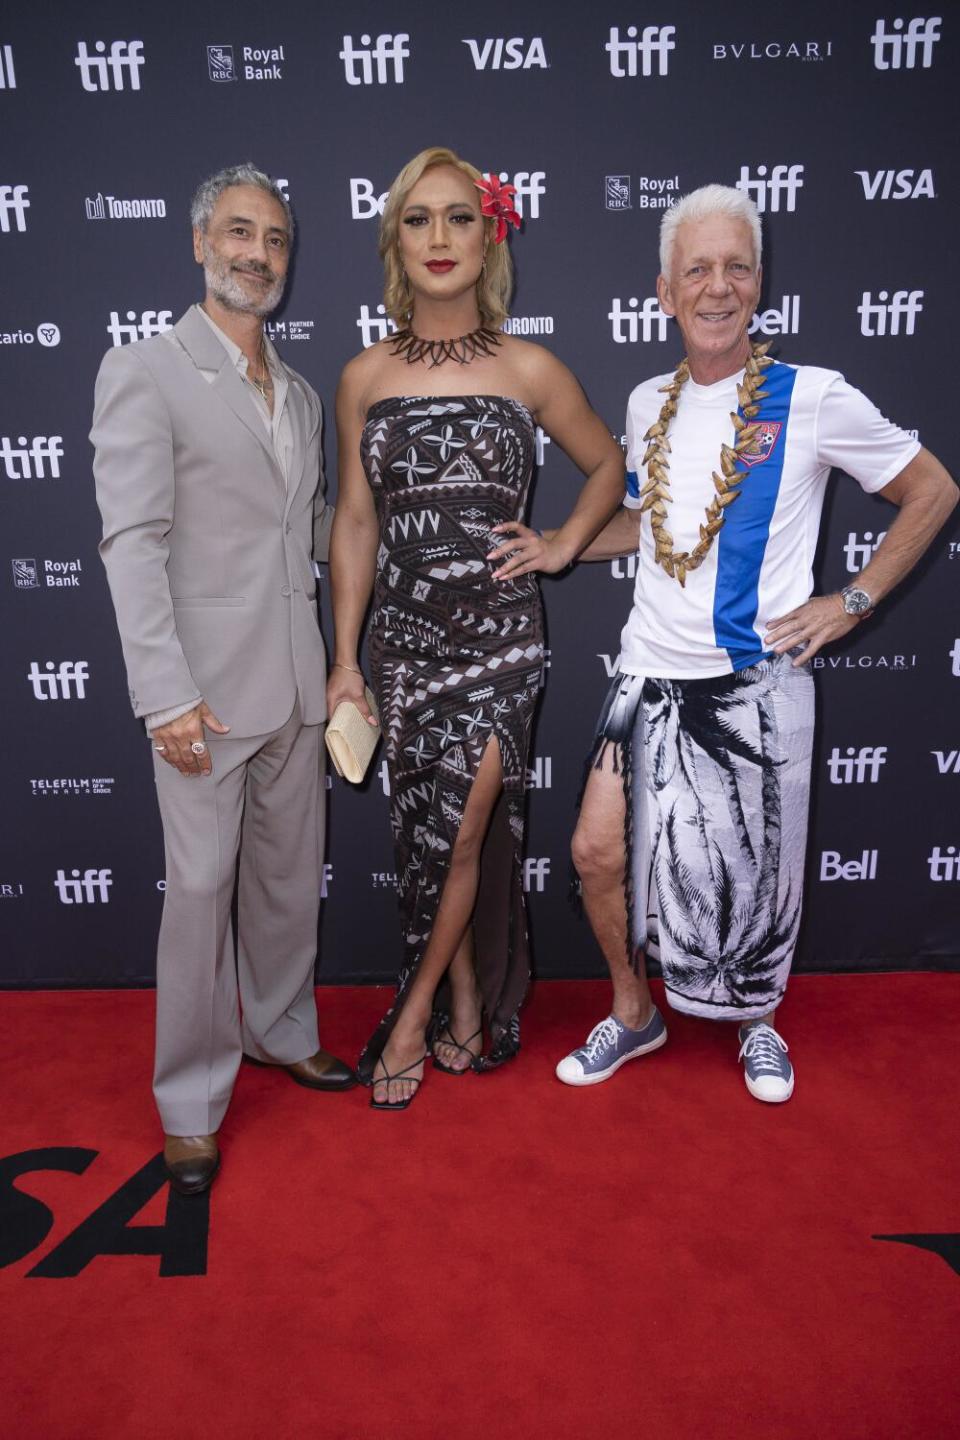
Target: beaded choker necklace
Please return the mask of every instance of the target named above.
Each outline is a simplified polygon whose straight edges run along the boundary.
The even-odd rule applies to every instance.
[[[738,486],[746,477],[746,472],[737,468],[737,460],[758,450],[759,423],[752,423],[759,410],[759,402],[768,393],[760,389],[764,368],[773,363],[766,353],[772,342],[753,346],[745,367],[744,381],[737,386],[738,400],[744,419],[738,412],[730,412],[736,438],[733,446],[721,445],[720,474],[713,472],[712,479],[716,493],[705,508],[706,523],[699,526],[700,540],[692,551],[675,551],[673,537],[665,524],[671,499],[668,454],[671,448],[667,437],[670,423],[676,414],[679,395],[690,374],[688,360],[684,358],[676,370],[672,381],[660,389],[667,397],[657,419],[644,436],[647,445],[642,462],[649,478],[640,493],[643,498],[641,513],[648,510],[656,548],[655,561],[684,588],[687,573],[701,565],[725,521],[725,510],[740,494]]]
[[[450,359],[461,365],[468,363],[479,355],[490,356],[502,341],[499,333],[481,325],[469,333],[455,339],[445,340],[426,340],[417,336],[407,327],[388,337],[387,343],[392,346],[394,355],[403,355],[408,363],[429,362],[429,368],[435,368]]]

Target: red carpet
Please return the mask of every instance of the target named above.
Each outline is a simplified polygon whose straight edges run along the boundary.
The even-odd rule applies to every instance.
[[[74,1171],[36,1168],[13,1182],[11,1160],[1,1161],[0,1408],[6,1440],[150,1440],[154,1437],[311,1437],[316,1440],[498,1440],[502,1437],[653,1437],[665,1440],[853,1440],[956,1436],[960,1318],[960,1212],[955,1078],[960,976],[798,977],[782,1017],[799,1078],[788,1106],[763,1107],[742,1086],[731,1029],[669,1017],[669,1045],[592,1090],[571,1091],[553,1079],[553,1064],[605,1011],[607,989],[598,983],[541,983],[526,1012],[524,1053],[501,1073],[457,1080],[431,1071],[410,1113],[373,1114],[362,1090],[338,1097],[310,1094],[280,1074],[244,1067],[223,1135],[224,1168],[210,1198],[207,1246],[202,1200],[168,1205],[164,1185],[123,1232],[128,1214],[85,1221],[160,1149],[148,1088],[153,996],[142,992],[0,995],[1,1156],[62,1147]],[[321,990],[324,1042],[352,1059],[385,1004],[384,991]],[[167,1215],[167,1254],[91,1254],[99,1249],[152,1248]]]

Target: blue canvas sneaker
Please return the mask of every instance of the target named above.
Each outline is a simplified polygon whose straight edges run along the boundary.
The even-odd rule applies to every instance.
[[[586,1086],[599,1083],[609,1078],[626,1062],[659,1048],[666,1042],[667,1033],[663,1018],[655,1007],[651,1018],[644,1028],[637,1030],[630,1029],[612,1015],[597,1024],[590,1033],[584,1045],[561,1060],[556,1068],[556,1075],[562,1082],[574,1086]]]
[[[739,1059],[743,1060],[745,1083],[752,1096],[767,1103],[782,1103],[790,1098],[794,1089],[794,1070],[787,1056],[787,1044],[771,1025],[764,1021],[749,1025],[740,1025],[738,1035],[740,1042]]]

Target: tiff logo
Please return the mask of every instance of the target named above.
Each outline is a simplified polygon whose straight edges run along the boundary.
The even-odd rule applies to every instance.
[[[774,165],[768,176],[768,167],[764,165],[757,166],[756,179],[752,178],[750,168],[742,165],[739,178],[734,187],[753,197],[759,212],[779,213],[781,206],[781,197],[785,198],[785,209],[789,212],[795,212],[797,193],[803,186],[804,165],[800,164],[788,165]]]
[[[935,757],[939,773],[943,775],[951,773],[960,775],[960,750],[941,751],[937,750],[929,752]]]
[[[546,192],[545,182],[546,178],[545,172],[517,172],[511,177],[508,171],[497,172],[501,182],[511,182],[515,188],[514,205],[521,218],[540,219],[539,200]],[[529,207],[524,203],[529,200]]]
[[[43,673],[37,661],[32,662],[27,677],[33,689],[34,698],[41,701],[76,698],[82,700],[86,698],[85,684],[89,677],[88,663],[84,661],[68,661],[64,660],[56,668],[53,661],[45,662]],[[75,687],[75,696],[71,694],[71,687]]]
[[[906,32],[903,31],[904,21],[899,18],[892,22],[892,34],[885,29],[886,23],[882,18],[877,20],[875,30],[871,38],[874,54],[874,67],[880,70],[916,68],[919,50],[921,68],[931,68],[934,44],[941,38],[939,28],[942,17],[936,16],[931,18],[914,17],[908,22]]]
[[[938,883],[945,881],[960,881],[960,857],[957,853],[957,847],[953,845],[948,845],[943,852],[939,846],[935,846],[927,860],[929,868],[931,881]]]
[[[875,879],[877,874],[878,850],[863,850],[860,859],[843,862],[839,852],[834,851],[822,851],[819,877],[821,881],[859,881]]]
[[[110,320],[106,328],[114,347],[159,335],[172,328],[172,311],[168,310],[157,311],[149,310],[141,312],[139,320],[135,311],[129,309],[126,313],[127,324],[120,321],[118,312],[110,311]]]
[[[79,869],[72,869],[68,880],[62,867],[58,872],[54,882],[61,903],[67,905],[87,903],[109,903],[109,888],[113,885],[111,869],[86,869],[81,877]]]
[[[874,540],[873,531],[865,531],[862,540],[856,532],[849,532],[846,542],[843,547],[846,571],[850,574],[858,574],[869,562],[872,556],[885,538],[887,532],[880,532]]]
[[[329,892],[329,888],[333,881],[333,868],[332,864],[328,862],[323,865],[320,894],[321,898],[326,898]]]
[[[863,292],[857,311],[861,318],[861,333],[866,337],[898,336],[901,332],[901,320],[903,320],[903,334],[911,335],[915,334],[916,318],[923,309],[924,290],[898,290],[890,299],[887,290],[878,291],[877,301],[873,301],[871,291]]]
[[[120,91],[124,90],[124,71],[128,74],[131,91],[140,91],[140,69],[143,64],[143,42],[139,40],[125,41],[112,41],[107,55],[105,42],[97,41],[94,46],[95,54],[90,56],[85,40],[78,42],[77,56],[74,63],[79,67],[83,89],[88,92],[95,93],[114,89]]]
[[[397,329],[394,322],[386,317],[385,306],[381,303],[376,306],[376,315],[372,315],[369,307],[365,304],[360,305],[360,318],[355,322],[361,331],[361,337],[364,348],[368,348],[386,338],[387,334]]]
[[[404,83],[403,60],[410,58],[409,34],[380,34],[371,49],[371,35],[361,34],[359,47],[354,47],[352,35],[343,36],[343,49],[338,53],[344,64],[347,83],[352,86],[393,83]]]
[[[7,233],[11,232],[10,216],[13,212],[17,232],[26,231],[25,211],[31,206],[28,198],[29,190],[28,185],[0,185],[0,232]]]
[[[61,436],[37,436],[30,440],[22,435],[16,438],[18,449],[14,447],[11,437],[0,437],[0,459],[4,466],[6,477],[11,480],[18,479],[46,478],[45,461],[50,465],[50,478],[60,478],[59,460],[64,456]]]
[[[610,72],[616,78],[635,77],[639,74],[645,78],[654,74],[653,66],[655,57],[657,62],[657,74],[663,76],[668,74],[669,52],[675,50],[676,26],[644,26],[641,39],[637,39],[638,27],[631,25],[626,28],[626,39],[621,41],[619,27],[611,27],[608,40],[604,47],[610,57]]]
[[[550,872],[551,861],[547,856],[539,858],[525,858],[523,862],[523,888],[526,893],[534,890],[539,893],[544,892],[546,879]]]
[[[16,82],[12,47],[8,44],[0,47],[0,90],[7,88],[11,89],[16,88]]]
[[[954,640],[954,644],[949,653],[952,664],[952,675],[955,677],[960,677],[960,637]]]
[[[826,761],[831,784],[868,783],[878,783],[880,766],[886,763],[887,747],[863,747],[859,749],[848,746],[842,759],[839,747],[834,747]]]
[[[619,298],[614,298],[608,317],[611,323],[613,340],[618,344],[656,341],[661,342],[667,340],[668,326],[668,316],[661,311],[657,296],[648,296],[642,303],[635,297],[630,297],[625,308]]]

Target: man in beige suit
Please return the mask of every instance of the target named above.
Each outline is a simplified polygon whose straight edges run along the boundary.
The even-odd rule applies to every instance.
[[[312,388],[278,358],[262,327],[282,297],[293,235],[290,207],[271,179],[248,164],[224,170],[199,186],[192,207],[194,257],[205,269],[206,297],[164,335],[108,351],[98,374],[93,427],[97,497],[103,520],[102,554],[116,611],[133,708],[150,734],[166,852],[166,890],[157,957],[157,1039],[154,1090],[165,1133],[165,1159],[172,1183],[185,1194],[207,1189],[219,1165],[218,1132],[242,1057],[282,1067],[300,1084],[316,1089],[345,1089],[355,1082],[350,1068],[320,1048],[313,983],[323,853],[325,657],[317,616],[312,555],[325,560],[332,512],[324,503],[320,448],[321,406]],[[230,913],[238,878],[236,955]]]

